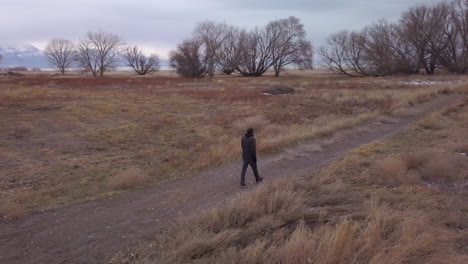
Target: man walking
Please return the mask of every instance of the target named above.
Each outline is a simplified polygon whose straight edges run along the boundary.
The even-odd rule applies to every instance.
[[[263,179],[263,177],[260,177],[258,172],[257,165],[256,148],[256,144],[253,132],[254,132],[253,128],[248,128],[246,134],[242,138],[241,142],[242,152],[243,164],[241,176],[241,182],[240,187],[242,188],[246,186],[245,181],[245,176],[247,168],[250,164],[256,179],[256,183],[260,183]]]

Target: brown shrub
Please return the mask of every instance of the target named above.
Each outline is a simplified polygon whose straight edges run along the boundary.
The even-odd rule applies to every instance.
[[[21,204],[26,203],[31,200],[33,199],[34,193],[35,192],[27,190],[23,190],[15,193],[14,197],[14,201]]]
[[[442,111],[442,115],[445,116],[449,116],[458,112],[459,108],[458,104],[453,106],[448,107]]]
[[[407,167],[407,169],[411,170],[415,170],[419,168],[430,159],[435,155],[436,155],[440,152],[430,151],[421,151],[413,153],[401,156],[404,161]]]
[[[19,219],[25,216],[26,214],[26,209],[23,205],[16,203],[12,203],[8,202],[3,204],[0,207],[0,216],[8,220],[14,220]]]
[[[420,168],[420,173],[423,180],[433,182],[439,182],[446,183],[456,181],[459,176],[460,171],[462,163],[460,159],[452,154],[448,154],[443,155],[443,154],[433,156],[433,157]]]
[[[425,181],[446,183],[456,181],[460,173],[463,162],[463,157],[448,153],[436,150],[428,150],[408,154],[396,157],[389,158],[376,162],[372,168],[370,174],[370,182],[372,183],[393,186],[397,186],[403,184],[415,184],[420,182],[420,178]]]
[[[138,168],[130,168],[125,170],[118,173],[109,179],[109,186],[114,189],[128,189],[141,185],[145,183],[147,179],[147,173],[142,170]]]
[[[448,95],[453,93],[454,91],[451,89],[447,87],[443,89],[438,91],[437,94],[441,94]]]
[[[375,163],[371,170],[369,177],[369,181],[372,183],[393,186],[397,186],[403,184],[415,184],[419,182],[419,178],[417,174],[413,172],[409,172],[408,167],[405,161],[400,157],[391,157]]]
[[[438,113],[432,113],[423,119],[417,122],[416,124],[420,127],[424,129],[431,130],[436,130],[441,128],[438,120],[442,116]]]

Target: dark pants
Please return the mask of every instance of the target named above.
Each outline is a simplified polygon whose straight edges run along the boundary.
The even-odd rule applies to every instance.
[[[241,185],[245,185],[245,176],[247,168],[250,165],[252,169],[256,179],[257,182],[260,178],[257,167],[257,163],[251,160],[249,160],[243,159],[243,165],[241,175]]]

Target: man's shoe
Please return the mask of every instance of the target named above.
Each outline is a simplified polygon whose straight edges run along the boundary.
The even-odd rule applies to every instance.
[[[264,177],[260,177],[256,182],[258,185],[261,181],[262,183],[263,178]]]
[[[242,184],[241,183],[240,188],[245,188],[246,186],[246,184]]]

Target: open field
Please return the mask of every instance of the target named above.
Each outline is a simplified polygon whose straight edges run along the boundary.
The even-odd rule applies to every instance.
[[[468,193],[468,99],[427,115],[404,131],[388,139],[359,147],[319,171],[307,172],[297,177],[280,179],[244,194],[222,206],[207,210],[191,219],[185,218],[153,239],[114,259],[113,263],[147,264],[152,263],[367,263],[468,263],[468,205],[466,201]]]
[[[55,78],[31,75],[24,78],[0,79],[0,168],[0,213],[8,218],[16,218],[33,209],[41,209],[105,197],[130,189],[190,176],[199,171],[235,160],[239,155],[239,139],[246,127],[253,126],[258,136],[258,149],[261,155],[275,152],[295,142],[328,135],[335,131],[360,124],[383,115],[407,115],[406,106],[429,100],[435,95],[459,91],[464,78],[449,76],[434,76],[423,82],[403,78],[351,79],[329,75],[291,74],[278,80],[272,77],[256,78],[219,77],[212,80],[194,80],[163,76],[144,78],[114,76],[100,79],[75,77]],[[276,96],[262,95],[261,90],[279,84],[296,88],[296,94]]]

